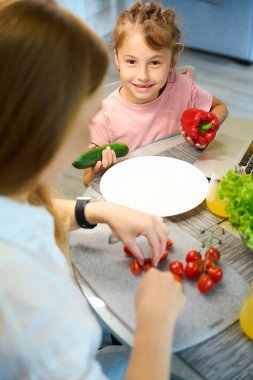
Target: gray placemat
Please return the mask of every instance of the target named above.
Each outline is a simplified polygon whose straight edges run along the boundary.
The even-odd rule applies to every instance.
[[[124,255],[122,243],[109,244],[110,232],[108,226],[100,225],[95,229],[91,231],[78,230],[72,233],[71,244],[72,259],[74,264],[90,286],[121,320],[127,324],[134,330],[135,325],[134,295],[140,283],[142,276],[137,277],[132,274],[129,269],[130,260]],[[212,337],[234,323],[238,318],[239,312],[248,289],[248,285],[244,279],[235,272],[232,267],[221,260],[221,266],[224,273],[223,281],[215,286],[211,292],[205,295],[201,294],[196,287],[196,281],[185,280],[183,285],[187,300],[185,309],[179,318],[175,330],[173,344],[173,352],[184,350]],[[168,221],[170,230],[170,238],[174,241],[174,246],[168,259],[160,265],[160,270],[167,270],[169,261],[178,260],[184,260],[185,255],[190,249],[201,249],[201,242],[184,231],[174,223]],[[139,240],[140,245],[147,251],[147,244],[144,238]]]

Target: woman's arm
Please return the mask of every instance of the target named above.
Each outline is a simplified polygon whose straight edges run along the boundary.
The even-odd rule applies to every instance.
[[[137,315],[135,340],[130,359],[126,380],[168,380],[170,372],[170,361],[174,327],[177,318],[183,308],[185,301],[185,297],[183,293],[181,284],[175,281],[170,272],[162,272],[155,269],[150,269],[146,274],[136,294],[136,309]]]
[[[160,258],[163,254],[165,250],[168,237],[168,229],[162,218],[154,216],[119,205],[108,202],[104,202],[90,202],[86,204],[85,211],[85,217],[90,224],[103,223],[108,224],[111,229],[114,236],[118,238],[123,244],[127,246],[134,256],[142,263],[144,259],[144,255],[136,242],[136,237],[142,235],[146,237],[148,241],[153,265],[157,266]],[[55,211],[61,219],[65,221],[66,230],[69,231],[79,228],[75,218],[75,207],[76,201],[72,200],[54,199],[53,202],[55,209]]]

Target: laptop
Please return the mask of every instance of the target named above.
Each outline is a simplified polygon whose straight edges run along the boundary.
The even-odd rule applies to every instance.
[[[212,173],[215,167],[219,166],[221,164],[227,164],[232,167],[236,165],[243,167],[246,173],[253,175],[253,121],[244,120],[236,119],[227,119],[218,131],[214,140],[202,151],[193,165],[200,169],[205,174],[207,178],[211,178]]]

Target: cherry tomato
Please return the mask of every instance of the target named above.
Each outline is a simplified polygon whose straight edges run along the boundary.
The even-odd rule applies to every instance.
[[[210,249],[209,247],[209,250],[205,252],[205,257],[208,258],[212,258],[215,263],[220,260],[221,254],[220,256],[220,251],[216,248],[215,247],[211,247]]]
[[[197,262],[196,263],[198,264],[199,272],[201,273],[205,272],[206,268],[206,262],[203,258],[202,260],[200,260]]]
[[[124,246],[124,250],[125,254],[129,257],[133,257],[132,253],[130,251],[127,246]]]
[[[214,283],[213,279],[207,274],[201,274],[198,279],[197,283],[198,289],[201,291],[199,292],[205,293],[209,292],[213,287]]]
[[[143,264],[142,267],[143,270],[147,271],[153,267],[152,262],[151,264],[151,259],[145,259]]]
[[[203,261],[205,261],[205,265],[206,269],[210,268],[211,267],[215,267],[216,265],[216,264],[212,258],[207,258]]]
[[[217,283],[221,281],[223,276],[223,272],[221,268],[222,267],[217,266],[215,267],[211,267],[207,269],[207,272],[211,277],[213,279],[214,283]]]
[[[199,266],[197,262],[188,262],[187,264],[186,262],[184,273],[185,277],[191,279],[189,278],[194,278],[198,276],[200,273]]]
[[[212,258],[206,258],[208,259],[204,259],[197,262],[199,269],[200,272],[202,273],[206,273],[208,268],[213,267],[217,266],[216,265]]]
[[[161,257],[159,261],[160,262],[166,259],[167,259],[167,258],[169,254],[166,250]]]
[[[175,275],[180,276],[182,275],[184,270],[183,267],[183,263],[180,261],[173,261],[169,264],[169,268],[171,272]]]
[[[172,240],[168,239],[166,245],[167,248],[171,247],[172,245],[173,247],[173,243]]]
[[[135,275],[137,275],[141,274],[142,270],[142,268],[138,261],[135,259],[133,259],[130,264],[130,268],[131,272]]]
[[[189,251],[186,255],[186,262],[193,262],[197,261],[201,259],[201,255],[198,251],[194,250]]]
[[[173,276],[175,280],[176,281],[180,283],[181,284],[183,284],[183,281],[181,277],[177,275],[173,274]]]

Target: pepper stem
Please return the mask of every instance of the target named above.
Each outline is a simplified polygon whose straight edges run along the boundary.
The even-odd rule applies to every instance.
[[[212,122],[206,123],[204,122],[199,125],[199,132],[203,133],[207,132],[211,127],[212,129],[212,127],[214,123],[214,121],[210,121]]]

